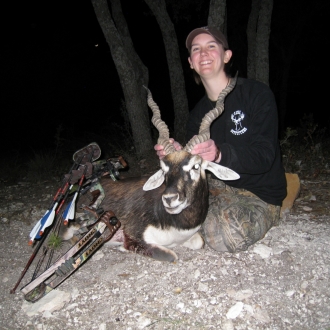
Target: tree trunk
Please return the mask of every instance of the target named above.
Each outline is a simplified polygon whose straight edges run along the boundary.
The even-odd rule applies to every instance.
[[[165,0],[145,0],[145,1],[155,16],[160,28],[163,37],[170,78],[171,91],[173,102],[175,119],[174,122],[174,138],[182,144],[185,144],[186,123],[187,123],[189,112],[182,66],[179,51],[176,33],[172,22],[166,10]]]
[[[141,158],[147,153],[153,150],[153,145],[150,130],[150,122],[147,109],[146,97],[146,93],[141,85],[140,79],[144,75],[137,71],[131,53],[133,48],[127,48],[127,35],[122,39],[115,25],[110,13],[107,0],[92,0],[93,7],[97,18],[106,40],[110,48],[110,51],[118,73],[120,82],[122,87],[126,103],[126,107],[131,125],[134,144],[137,156]],[[116,20],[122,31],[126,28],[120,24],[120,16],[116,10]]]
[[[208,26],[214,27],[226,34],[226,26],[225,22],[226,12],[226,0],[210,0],[209,10],[208,21]]]
[[[251,79],[256,79],[256,37],[259,9],[260,4],[260,0],[252,0],[251,9],[251,11],[249,17],[247,28],[247,42],[248,46],[247,63],[247,77]]]
[[[123,14],[120,0],[110,0],[111,6],[111,13],[117,29],[119,33],[124,46],[127,50],[126,53],[130,60],[135,71],[138,82],[141,88],[141,94],[144,101],[145,99],[145,90],[142,85],[148,86],[149,78],[148,68],[144,65],[134,48],[127,24],[125,18]],[[147,110],[147,104],[145,101],[146,108]]]
[[[256,80],[260,81],[268,85],[269,85],[269,44],[270,32],[271,20],[273,5],[273,0],[260,0],[260,6],[258,22],[257,28],[256,43],[256,54],[255,58],[256,62]]]

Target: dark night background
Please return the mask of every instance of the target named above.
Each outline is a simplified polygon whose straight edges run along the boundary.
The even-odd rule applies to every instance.
[[[54,147],[55,135],[58,128],[62,127],[61,138],[76,139],[87,132],[94,132],[96,136],[109,133],[106,127],[111,122],[120,122],[121,86],[106,42],[96,19],[91,2],[87,0],[25,2],[21,4],[13,3],[2,13],[7,17],[2,39],[1,100],[3,150],[38,150]],[[318,0],[312,2],[292,0],[274,0],[270,45],[270,86],[278,99],[278,84],[284,59],[288,59],[290,46],[295,42],[288,86],[287,113],[284,126],[298,127],[304,114],[313,114],[313,120],[321,127],[330,128],[330,118],[326,98],[328,90],[328,54],[329,42],[327,22],[329,15],[329,2]],[[141,0],[123,0],[122,5],[136,50],[149,70],[149,86],[161,110],[171,119],[172,107],[168,71],[163,42],[159,28],[147,5]],[[193,107],[203,93],[203,89],[194,84],[186,58],[187,54],[184,44],[187,34],[194,28],[206,25],[209,1],[204,0],[182,12],[171,6],[168,10],[175,25],[183,63],[189,107]],[[246,76],[246,28],[251,3],[246,0],[227,0],[229,44],[234,53],[233,69],[238,70],[241,76]]]

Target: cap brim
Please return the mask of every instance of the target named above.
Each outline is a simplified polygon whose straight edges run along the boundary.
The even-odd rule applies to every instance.
[[[189,51],[190,50],[193,39],[198,35],[204,33],[204,34],[208,34],[212,36],[213,36],[208,30],[201,28],[196,28],[198,29],[194,29],[188,36],[186,40],[186,47]]]

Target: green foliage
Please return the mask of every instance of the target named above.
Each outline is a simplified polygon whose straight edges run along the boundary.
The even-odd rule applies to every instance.
[[[297,130],[293,129],[289,127],[287,127],[284,138],[281,140],[280,141],[280,145],[282,146],[286,144],[290,144],[289,138],[293,136],[297,136],[298,135]]]
[[[330,156],[330,139],[326,128],[319,129],[313,118],[313,114],[305,114],[300,121],[300,126],[294,129],[289,127],[287,128],[284,136],[280,141],[283,162],[286,172],[298,173],[301,178],[314,178],[323,174],[327,175],[330,166],[329,162]]]
[[[63,242],[61,238],[53,232],[52,231],[49,235],[48,240],[48,244],[47,244],[49,248],[55,250],[61,248],[62,244],[63,246]]]
[[[303,117],[300,121],[299,135],[305,140],[307,144],[314,144],[313,135],[315,133],[318,126],[318,124],[314,123],[313,114],[308,114],[304,113]]]

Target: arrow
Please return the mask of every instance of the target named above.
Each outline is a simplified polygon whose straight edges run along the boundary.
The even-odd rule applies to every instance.
[[[75,169],[79,168],[81,162],[84,156],[84,153],[79,159],[75,159],[67,177],[64,178],[62,185],[58,190],[54,197],[50,206],[43,216],[36,224],[33,228],[30,234],[30,239],[28,243],[29,245],[33,245],[35,239],[40,239],[37,244],[31,256],[15,286],[9,293],[14,293],[27,271],[37,254],[44,241],[46,238],[49,231],[47,225],[55,219],[50,218],[52,212],[55,212],[56,207],[54,204],[62,201],[57,209],[56,214],[52,216],[55,217],[60,210],[68,195],[67,189],[71,180],[72,180],[73,172]],[[92,158],[94,150],[93,151],[91,157]],[[44,232],[46,228],[46,234]],[[40,233],[44,235],[40,236]]]
[[[29,246],[33,245],[34,240],[40,238],[39,234],[41,226],[41,223],[42,217],[36,224],[32,230],[29,235],[30,237],[30,239],[28,243]],[[45,213],[46,214],[48,211]]]
[[[80,179],[77,190],[72,201],[68,206],[64,213],[64,217],[63,215],[64,220],[63,224],[66,225],[68,224],[68,220],[72,220],[74,219],[75,211],[75,203],[76,199],[79,194],[84,180],[87,172],[88,166],[86,165],[81,165],[86,167],[85,168],[84,171]],[[89,163],[91,160],[93,155],[92,153],[89,159]],[[70,189],[70,191],[72,187],[71,185]]]
[[[63,214],[63,218],[64,220],[63,224],[66,225],[67,225],[69,220],[73,220],[75,215],[75,204],[78,194],[78,192],[76,192],[72,200],[68,205],[66,209]]]
[[[45,228],[49,227],[53,222],[55,217],[55,211],[57,207],[58,203],[59,202],[56,202],[53,207],[51,211],[50,211],[42,218],[41,223],[41,228],[39,232],[39,234],[41,237],[44,232]]]

